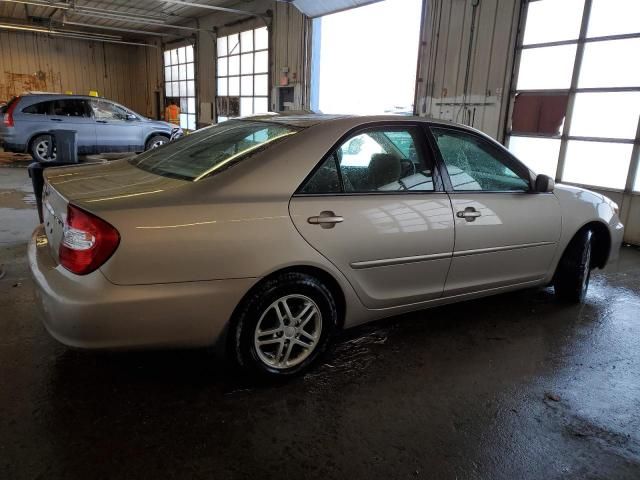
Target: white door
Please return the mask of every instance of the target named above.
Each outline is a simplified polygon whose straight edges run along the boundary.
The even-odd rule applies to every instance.
[[[417,125],[381,126],[356,132],[334,151],[330,153],[290,202],[290,214],[298,230],[309,243],[342,271],[354,288],[364,305],[370,308],[383,308],[441,297],[453,250],[454,226],[450,202],[426,148],[424,131]]]
[[[450,184],[448,188],[455,217],[455,245],[451,267],[445,286],[445,296],[539,281],[547,274],[556,250],[561,231],[561,217],[558,201],[553,193],[533,193],[530,187],[531,180],[529,170],[498,145],[481,136],[466,131],[432,126],[431,130],[441,158],[449,174]]]

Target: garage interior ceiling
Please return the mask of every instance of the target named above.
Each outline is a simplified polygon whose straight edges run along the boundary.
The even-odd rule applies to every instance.
[[[313,18],[365,5],[378,2],[382,0],[295,0],[291,2],[303,13],[309,17]]]
[[[88,0],[72,1],[26,0],[1,0],[0,5],[0,19],[2,23],[15,22],[28,22],[27,25],[36,27],[51,26],[61,27],[65,25],[82,28],[94,32],[107,30],[140,36],[148,35],[152,36],[172,34],[178,36],[183,36],[197,30],[196,18],[216,11],[254,17],[255,13],[237,8],[239,2],[226,0],[199,0],[195,2],[183,0],[139,0],[132,2],[123,0],[93,1]],[[173,30],[167,33],[167,27]]]

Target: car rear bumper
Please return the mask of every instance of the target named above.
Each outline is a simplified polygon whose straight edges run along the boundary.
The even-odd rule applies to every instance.
[[[29,265],[35,282],[36,304],[45,326],[52,336],[60,342],[71,347],[90,349],[125,349],[165,347],[214,346],[221,337],[236,305],[257,279],[240,279],[162,284],[121,286],[110,283],[99,270],[81,277],[72,274],[57,263],[52,256],[43,228],[39,226],[34,232],[28,248]]]

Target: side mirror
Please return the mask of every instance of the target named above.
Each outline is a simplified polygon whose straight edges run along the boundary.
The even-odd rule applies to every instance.
[[[548,193],[553,192],[555,185],[554,180],[548,176],[543,174],[540,174],[536,176],[535,182],[535,186],[534,190],[538,193]]]
[[[126,120],[128,121],[132,121],[137,120],[137,117],[135,115],[131,114],[127,114],[126,116]]]

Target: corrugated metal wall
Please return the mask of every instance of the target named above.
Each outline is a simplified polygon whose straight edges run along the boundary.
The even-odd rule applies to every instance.
[[[418,114],[464,123],[479,129],[499,140],[503,139],[504,121],[507,110],[511,76],[521,0],[427,0],[424,21],[416,99]]]
[[[101,95],[121,103],[144,115],[155,116],[153,94],[158,87],[159,57],[156,49],[126,45],[109,44],[100,42],[55,38],[41,33],[0,31],[0,100],[6,100],[27,90],[58,92],[72,91],[77,94],[87,94],[91,90],[96,90]]]

